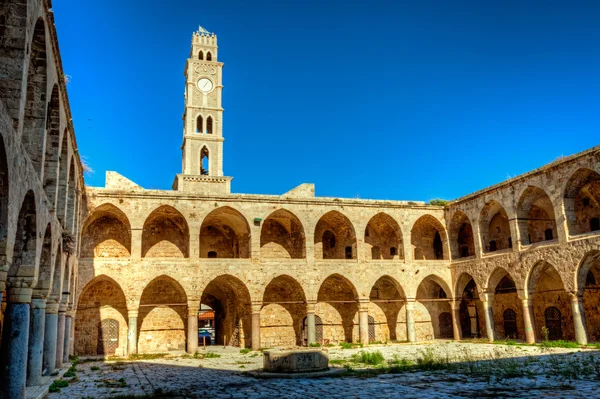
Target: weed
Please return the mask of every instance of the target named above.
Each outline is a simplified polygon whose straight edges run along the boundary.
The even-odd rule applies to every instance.
[[[64,388],[69,386],[69,382],[65,380],[59,379],[57,380],[55,380],[49,387],[49,392],[60,392],[60,388]]]
[[[346,363],[346,360],[344,359],[331,359],[330,361],[329,359],[329,364],[334,365],[340,365]]]
[[[382,364],[385,360],[383,354],[379,351],[370,352],[364,351],[360,351],[360,352],[353,354],[351,358],[353,362],[358,363],[362,363],[372,365],[378,365]]]
[[[242,369],[246,367],[244,365],[240,365],[239,368]]]
[[[62,377],[67,378],[71,378],[76,377],[76,373],[72,371],[70,369],[62,375],[64,376]]]
[[[578,348],[581,346],[577,343],[572,341],[558,340],[551,341],[547,340],[543,340],[545,341],[542,341],[541,346],[545,348]]]
[[[93,371],[97,371],[100,370],[100,367],[96,366],[92,366],[90,369]]]
[[[252,354],[248,357],[256,357],[260,355],[257,353],[253,353],[255,354]]]
[[[311,343],[310,342],[309,347],[321,347],[321,344],[319,343]]]
[[[240,353],[243,354],[248,354],[251,350],[248,348],[244,348],[240,350]]]
[[[194,358],[205,359],[216,358],[220,358],[221,356],[222,355],[215,353],[210,352],[206,353],[196,353],[194,356]]]
[[[133,354],[129,356],[129,359],[134,360],[149,360],[160,359],[165,357],[168,355],[165,353],[155,353],[151,354]]]
[[[356,344],[357,343],[340,342],[339,344],[342,350],[343,349],[351,349],[359,347],[362,348],[364,344],[360,343]]]

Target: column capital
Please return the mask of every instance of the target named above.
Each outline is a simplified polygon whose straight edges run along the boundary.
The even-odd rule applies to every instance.
[[[47,306],[46,299],[37,298],[33,298],[31,302],[31,305],[32,309],[46,309]]]
[[[62,314],[66,313],[68,305],[69,304],[64,303],[60,303],[59,306],[59,313],[63,313]]]
[[[455,300],[450,300],[449,303],[452,310],[455,310],[460,309],[460,306],[462,299],[453,299]]]
[[[139,314],[139,309],[128,309],[128,318],[137,318]]]
[[[50,302],[46,304],[46,309],[45,307],[46,314],[57,314],[59,309],[59,304],[55,302]]]
[[[311,301],[308,301],[306,304],[306,312],[308,313],[312,313],[312,314],[316,313],[316,303]]]
[[[7,292],[7,302],[14,303],[30,303],[33,293],[33,289],[25,287],[10,287]]]
[[[252,302],[252,306],[251,304],[252,310],[252,314],[260,314],[261,308],[262,310],[263,303],[261,302]]]
[[[582,303],[583,301],[583,295],[579,295],[578,293],[574,292],[570,292],[569,295],[572,302],[577,303]]]
[[[524,307],[531,307],[532,305],[532,300],[529,298],[525,298],[521,299],[521,300]]]
[[[187,316],[190,317],[197,317],[198,315],[198,311],[200,311],[196,308],[189,308],[188,306],[187,312]]]

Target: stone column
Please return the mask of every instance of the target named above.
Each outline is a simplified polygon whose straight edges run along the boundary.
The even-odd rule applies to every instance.
[[[128,310],[128,326],[127,351],[128,355],[132,355],[137,354],[137,334],[138,336],[137,328],[139,309]]]
[[[43,360],[43,375],[48,376],[54,373],[56,366],[57,331],[58,315],[59,304],[54,302],[46,304],[45,315],[46,318],[45,323],[44,337]]]
[[[24,398],[25,389],[28,347],[30,316],[30,304],[32,293],[32,288],[9,288],[7,294],[7,304],[4,315],[4,319],[2,343],[0,354],[0,364],[4,365],[0,370],[0,397],[9,399],[16,398]]]
[[[495,324],[494,321],[492,305],[493,301],[493,294],[487,293],[482,294],[482,302],[484,310],[484,315],[486,330],[487,335],[489,342],[493,342],[495,338],[494,329]]]
[[[46,299],[34,298],[31,303],[31,312],[28,343],[29,345],[27,363],[27,375],[26,386],[37,386],[41,385],[41,380],[43,364],[43,354],[45,330],[45,320],[46,316],[45,312],[46,304]]]
[[[410,343],[416,342],[416,336],[414,316],[414,308],[415,300],[408,300],[405,305],[406,313],[406,318],[407,338]]]
[[[586,321],[583,306],[583,296],[572,296],[572,310],[574,323],[575,333],[575,338],[577,343],[581,345],[586,345],[588,342]]]
[[[461,340],[460,325],[460,301],[452,301],[450,302],[452,318],[453,332],[453,337],[455,341],[457,341]]]
[[[71,357],[74,353],[74,339],[75,333],[76,315],[76,311],[72,311],[71,322],[71,329],[69,343],[69,354]]]
[[[531,344],[536,342],[535,336],[534,319],[532,305],[531,300],[527,299],[522,299],[523,309],[523,319],[525,332],[526,342]]]
[[[252,318],[252,328],[251,347],[253,351],[259,350],[261,346],[260,327],[260,307],[253,305]]]
[[[316,305],[313,303],[307,303],[307,345],[310,346],[310,344],[316,343],[316,336],[315,315],[315,309]]]
[[[57,327],[57,333],[56,356],[56,363],[55,365],[57,369],[62,368],[63,359],[64,343],[65,332],[66,304],[60,304],[59,309]]]
[[[359,342],[365,345],[369,345],[369,336],[368,313],[368,300],[365,302],[361,300],[358,305],[359,329]]]
[[[187,341],[187,353],[192,354],[196,353],[198,349],[199,342],[198,341],[198,308],[195,306],[192,307],[188,306],[188,318]]]
[[[63,363],[68,363],[69,361],[70,336],[71,334],[71,323],[72,319],[70,314],[65,314],[65,322],[63,346]]]

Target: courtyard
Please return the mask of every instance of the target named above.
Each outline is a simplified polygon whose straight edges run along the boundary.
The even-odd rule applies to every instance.
[[[496,397],[507,398],[543,397],[562,398],[598,397],[600,385],[600,352],[594,347],[563,348],[546,345],[525,345],[509,341],[498,343],[437,341],[418,345],[405,344],[371,345],[363,348],[358,345],[328,347],[331,368],[345,369],[344,373],[315,378],[260,378],[263,359],[262,353],[222,346],[200,349],[196,355],[178,354],[154,354],[138,355],[127,358],[80,358],[62,380],[69,380],[69,385],[49,394],[48,398],[133,398],[137,397],[226,398],[474,398]]]

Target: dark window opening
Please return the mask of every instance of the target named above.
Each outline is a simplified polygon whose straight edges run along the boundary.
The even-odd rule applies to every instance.
[[[209,258],[217,258],[217,252],[215,251],[210,251],[209,250],[207,258],[208,257]]]
[[[441,238],[439,232],[436,232],[433,242],[433,247],[435,258],[436,260],[440,260],[443,259],[443,247]]]
[[[590,231],[595,231],[600,230],[600,219],[598,218],[593,218],[591,219],[590,220]]]
[[[201,133],[203,128],[203,120],[202,116],[198,116],[196,126],[196,133]]]
[[[206,60],[208,61],[212,61],[212,55],[210,51],[208,53],[207,51]]]
[[[505,310],[503,314],[503,318],[505,337],[514,339],[518,337],[518,332],[516,318],[516,312],[510,308]]]
[[[207,147],[203,147],[201,151],[201,159],[200,174],[203,175],[209,175],[209,167],[210,169],[209,160],[209,155]]]
[[[592,272],[590,271],[588,271],[586,278],[585,286],[595,286],[596,284],[596,280]]]
[[[552,229],[546,229],[545,232],[545,240],[552,240],[553,238],[553,233]]]
[[[492,252],[497,250],[497,245],[495,240],[491,240],[493,241],[490,241],[489,246],[489,251]]]
[[[438,296],[438,298],[442,299],[447,298],[447,296],[446,292],[442,289],[440,288]]]
[[[495,292],[497,294],[510,293],[517,292],[516,286],[512,279],[511,280],[508,276],[504,276],[500,281],[496,287]]]
[[[351,246],[347,246],[345,249],[345,258],[348,259],[352,259],[353,257],[352,248]]]
[[[206,133],[208,134],[212,134],[213,132],[213,120],[211,116],[208,116],[207,120],[207,124]]]
[[[466,257],[470,256],[469,253],[469,248],[465,246],[461,248],[461,252],[460,257]]]
[[[203,60],[204,59],[204,55],[202,51],[200,51],[199,54],[199,60]]]
[[[590,199],[586,197],[586,198],[583,199],[583,205],[585,206],[589,206],[590,204]]]
[[[395,247],[391,247],[390,250],[390,256],[394,256],[397,255],[397,248]]]
[[[511,248],[513,247],[512,240],[512,238],[510,237],[508,237],[508,247]]]

